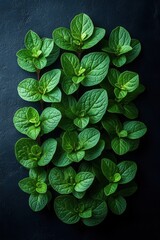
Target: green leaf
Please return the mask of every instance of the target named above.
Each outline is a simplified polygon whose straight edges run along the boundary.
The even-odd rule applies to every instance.
[[[83,113],[84,113],[84,116],[89,116],[90,120],[90,123],[94,124],[95,123],[99,122],[102,118],[106,111],[106,110],[108,103],[108,98],[106,90],[102,89],[94,89],[84,93],[81,97],[78,102],[77,107],[79,114],[79,115]]]
[[[44,57],[48,57],[52,50],[54,45],[54,43],[53,39],[45,38],[42,40],[42,46],[41,50],[43,54]]]
[[[132,50],[127,53],[126,56],[127,60],[126,62],[127,64],[131,62],[138,56],[141,51],[141,42],[140,44],[139,40],[135,39],[132,39],[131,42],[131,44],[130,44],[132,48]]]
[[[32,55],[30,50],[26,49],[20,49],[16,54],[16,55],[18,58],[24,60],[22,59],[27,60],[32,60]]]
[[[89,121],[89,117],[87,116],[85,117],[75,118],[74,120],[74,124],[79,128],[84,128],[88,125]]]
[[[100,133],[97,129],[93,128],[87,128],[85,129],[81,132],[80,133],[78,136],[79,140],[79,144],[80,144],[82,150],[87,150],[95,146],[98,142],[100,138]]]
[[[77,192],[74,190],[72,194],[73,194],[74,197],[78,199],[82,199],[84,196],[86,192],[85,191],[83,192]],[[79,214],[79,216],[80,216],[80,215]]]
[[[47,184],[43,182],[37,182],[36,185],[36,192],[42,194],[43,194],[47,192]]]
[[[82,49],[88,49],[94,46],[105,36],[105,31],[106,33],[105,29],[97,27],[95,27],[93,33],[90,38],[84,41],[84,45],[83,43]]]
[[[103,128],[107,131],[109,135],[115,135],[118,130],[118,132],[121,131],[122,127],[122,125],[120,121],[116,115],[108,115],[108,117],[104,117],[106,118],[102,121],[102,124]]]
[[[135,162],[131,161],[124,161],[120,162],[117,166],[119,170],[119,172],[121,176],[121,180],[118,182],[121,184],[125,184],[133,180],[136,174],[137,170],[137,166]]]
[[[62,152],[58,154],[57,151],[56,153],[53,160],[53,164],[58,167],[64,167],[70,165],[72,162],[72,160],[68,158],[67,153],[66,152]]]
[[[26,193],[30,194],[35,192],[36,187],[36,183],[32,178],[31,180],[28,176],[27,178],[23,178],[25,179],[20,180],[18,184],[21,190]]]
[[[137,190],[137,185],[133,182],[129,182],[131,183],[127,184],[127,188],[125,185],[122,185],[126,187],[118,191],[118,194],[124,197],[128,197],[134,194]]]
[[[62,147],[65,151],[69,153],[73,151],[73,150],[76,151],[76,149],[78,146],[78,136],[77,132],[66,132],[63,134],[62,141]]]
[[[56,167],[52,169],[49,174],[49,181],[51,185],[54,190],[61,194],[68,194],[72,193],[74,189],[74,185],[76,173],[74,169],[72,167],[60,168]]]
[[[130,144],[128,140],[127,142],[127,139],[117,137],[115,138],[111,141],[111,146],[114,152],[119,155],[123,155],[127,153],[130,149]]]
[[[25,38],[25,45],[28,50],[40,50],[42,45],[42,41],[38,35],[34,32],[31,30],[29,30],[26,35]]]
[[[115,88],[114,91],[114,93],[116,97],[119,101],[123,99],[127,94],[127,91],[126,90],[122,90],[118,88]]]
[[[47,93],[44,94],[46,95],[42,95],[42,100],[46,102],[53,103],[57,102],[61,102],[62,95],[61,91],[58,87],[54,87],[56,88],[51,91]]]
[[[99,140],[99,141],[96,146],[91,149],[85,151],[85,154],[84,159],[88,161],[93,160],[97,158],[101,155],[103,150],[104,150],[105,145],[105,141],[103,140]]]
[[[29,205],[32,210],[36,212],[39,211],[41,211],[46,206],[48,202],[48,198],[47,194],[44,194],[34,193],[30,195],[29,200]]]
[[[76,84],[73,82],[71,77],[68,77],[63,74],[61,79],[61,83],[63,91],[68,95],[69,95],[75,92],[79,88],[79,84]]]
[[[25,108],[21,108],[16,111],[13,118],[13,122],[16,129],[23,134],[25,134],[29,137],[35,140],[39,134],[40,132],[39,121],[39,116],[37,110],[31,107],[23,107]]]
[[[112,62],[114,66],[115,65],[116,67],[120,67],[123,66],[126,62],[126,56],[124,55],[120,55],[122,56],[118,56],[114,58],[113,58]]]
[[[81,41],[87,40],[93,33],[94,29],[93,23],[89,16],[83,13],[79,13],[81,14],[76,15],[72,20],[70,25],[71,33],[74,39]]]
[[[53,31],[53,38],[57,46],[65,50],[74,51],[76,51],[76,46],[73,42],[73,38],[69,29],[62,27],[58,28]]]
[[[98,52],[94,52],[86,55],[82,58],[81,63],[82,68],[86,69],[85,74],[85,78],[82,83],[85,86],[93,86],[99,84],[106,76],[108,72],[109,64],[110,61],[108,56],[106,53]]]
[[[40,117],[41,125],[41,135],[46,134],[50,132],[56,128],[61,118],[61,113],[60,111],[56,109],[51,107],[47,107],[42,113]]]
[[[54,44],[54,46],[51,52],[47,58],[46,56],[47,62],[46,67],[49,66],[55,62],[59,56],[60,52],[60,50],[58,46]]]
[[[109,48],[113,49],[117,54],[118,55],[122,54],[121,53],[121,47],[126,45],[130,45],[131,41],[131,38],[128,31],[124,28],[120,26],[119,26],[112,30],[112,31],[109,37]]]
[[[113,179],[115,174],[118,173],[118,169],[115,163],[109,159],[105,158],[104,157],[101,161],[101,169],[103,174],[108,180],[112,182],[114,179]]]
[[[111,113],[114,113],[123,114],[123,106],[122,108],[121,104],[114,100],[110,99],[109,99],[107,111]]]
[[[24,70],[30,72],[36,72],[36,67],[34,66],[32,58],[23,59],[18,57],[17,62],[20,67]]]
[[[50,71],[49,71],[43,74],[41,78],[40,77],[39,85],[39,89],[42,93],[44,95],[47,93],[51,92],[57,85],[59,83],[61,72],[59,69],[55,69]]]
[[[30,169],[29,173],[29,177],[34,180],[36,180],[37,183],[38,181],[41,182],[45,182],[47,178],[47,174],[45,170],[41,168],[32,168],[34,169]]]
[[[43,154],[42,155],[38,162],[39,167],[40,166],[44,166],[48,164],[49,164],[49,163],[52,159],[55,153],[57,146],[57,141],[54,139],[50,138],[48,139],[43,143],[41,147],[42,149]]]
[[[145,124],[143,122],[137,121],[128,121],[130,122],[125,122],[124,125],[124,129],[128,132],[128,136],[126,136],[130,139],[137,139],[142,137],[147,132],[147,128]]]
[[[92,217],[92,210],[90,209],[87,210],[83,212],[81,212],[80,211],[79,216],[84,219]]]
[[[130,119],[134,119],[138,117],[138,110],[135,104],[131,102],[132,103],[127,104],[123,106],[124,110],[124,114],[123,112],[124,116],[125,116]]]
[[[63,68],[63,70],[66,76],[75,76],[78,72],[80,68],[80,63],[78,58],[75,54],[71,53],[63,53],[61,56],[61,64]]]
[[[85,211],[91,209],[92,211],[92,216],[89,218],[84,218],[82,219],[83,223],[87,226],[95,226],[101,223],[105,218],[108,212],[108,210],[106,202],[101,200],[102,201],[96,200],[85,200],[81,199],[82,203],[79,203],[83,206],[82,204],[84,204],[84,208],[83,212],[87,212]]]
[[[83,159],[85,155],[85,151],[81,150],[78,151],[70,153],[67,154],[67,157],[71,160],[73,161],[71,162],[79,162]]]
[[[132,47],[129,45],[123,45],[122,47],[121,45],[120,52],[122,54],[126,53],[132,50]]]
[[[128,92],[132,92],[138,87],[139,83],[139,77],[137,73],[129,71],[124,71],[126,72],[121,73],[119,77],[118,76],[117,87],[118,87],[123,90],[126,90]]]
[[[108,72],[108,75],[107,76],[109,81],[111,85],[115,87],[115,85],[117,82],[118,78],[120,74],[120,73],[117,69],[111,68],[110,68]]]
[[[57,216],[62,222],[69,224],[73,224],[77,223],[80,219],[78,209],[78,204],[77,199],[72,196],[68,196],[69,195],[65,196],[59,196],[55,198],[54,205],[54,209]]]
[[[37,80],[30,78],[26,78],[28,79],[25,79],[19,83],[18,88],[18,93],[21,98],[27,101],[36,102],[36,101],[40,101],[41,99],[41,95],[39,91],[38,90],[39,84]]]
[[[37,154],[33,154],[31,151],[32,147],[34,146],[38,146],[36,141],[33,140],[28,138],[22,138],[18,140],[15,145],[15,153],[17,161],[23,166],[27,168],[32,168],[37,167],[38,163],[38,159],[40,158],[41,152]]]
[[[75,191],[79,192],[83,192],[87,190],[92,184],[94,180],[94,175],[90,172],[80,172],[76,175],[75,180],[75,184],[76,182],[75,188],[74,186]]]
[[[43,56],[39,58],[34,58],[33,60],[34,66],[35,64],[36,69],[43,69],[47,64],[47,59]]]
[[[110,183],[104,187],[104,192],[106,196],[108,196],[116,192],[118,185],[118,183]]]
[[[125,199],[121,196],[116,196],[118,197],[109,197],[108,200],[108,206],[113,213],[117,215],[121,215],[126,209],[127,204]]]

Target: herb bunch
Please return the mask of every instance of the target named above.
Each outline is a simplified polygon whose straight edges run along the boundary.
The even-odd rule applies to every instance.
[[[53,39],[41,38],[34,32],[30,30],[25,37],[25,48],[18,51],[17,56],[18,65],[26,71],[36,73],[37,77],[25,79],[18,84],[18,94],[24,100],[30,102],[40,102],[41,112],[30,106],[20,108],[15,112],[13,120],[15,128],[21,133],[27,136],[18,140],[15,145],[15,154],[18,161],[22,166],[29,170],[29,176],[19,181],[19,187],[29,195],[29,206],[34,211],[40,211],[47,205],[54,208],[56,214],[64,223],[73,224],[81,220],[86,226],[93,226],[102,222],[106,217],[109,209],[115,214],[120,215],[125,211],[127,203],[125,199],[136,191],[137,187],[134,181],[137,170],[137,164],[133,161],[125,160],[124,154],[138,149],[139,140],[147,131],[146,125],[138,120],[138,110],[133,100],[146,89],[140,82],[139,75],[135,72],[127,70],[119,71],[120,67],[133,61],[140,54],[141,46],[139,41],[131,38],[127,30],[121,26],[114,28],[106,41],[105,29],[94,26],[90,17],[82,13],[75,16],[70,24],[70,29],[62,27],[53,30]],[[49,71],[44,70],[60,57],[60,69],[55,69],[51,66]],[[98,51],[88,51],[97,44]],[[64,52],[60,55],[60,49]],[[51,133],[48,138],[47,133]]]

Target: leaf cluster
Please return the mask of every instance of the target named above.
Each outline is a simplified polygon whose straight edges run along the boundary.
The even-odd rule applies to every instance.
[[[140,41],[131,38],[127,30],[122,27],[114,28],[108,39],[104,40],[106,30],[95,26],[88,15],[81,13],[73,18],[70,24],[70,28],[60,27],[53,31],[53,39],[41,38],[34,32],[30,30],[26,35],[24,40],[25,48],[17,51],[17,61],[19,66],[27,72],[37,72],[37,78],[26,78],[19,83],[17,88],[19,96],[25,101],[32,102],[39,102],[42,108],[41,112],[30,106],[22,107],[15,112],[13,119],[15,128],[22,134],[28,136],[18,140],[15,145],[15,154],[18,162],[29,171],[29,176],[19,181],[19,188],[29,195],[29,206],[34,211],[39,211],[50,205],[54,210],[59,219],[65,223],[72,224],[82,221],[86,226],[94,226],[101,223],[106,217],[109,210],[118,215],[122,214],[126,209],[127,203],[125,198],[133,194],[138,187],[134,181],[137,170],[137,165],[135,161],[125,160],[124,155],[137,149],[140,143],[140,138],[144,136],[147,130],[146,124],[138,120],[138,109],[133,101],[144,91],[144,87],[140,82],[139,74],[127,69],[120,72],[118,68],[133,61],[139,55],[141,48]],[[54,70],[51,65],[49,72],[44,69],[54,63],[59,57],[60,61],[60,68]],[[85,51],[96,45],[99,47],[98,51],[91,51],[85,55]],[[60,48],[63,52],[60,57]],[[49,139],[46,137],[50,133]]]

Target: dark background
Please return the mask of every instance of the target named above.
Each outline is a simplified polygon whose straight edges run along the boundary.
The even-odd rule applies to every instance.
[[[144,238],[158,239],[160,232],[160,161],[159,156],[160,140],[160,132],[159,127],[160,123],[159,104],[160,72],[159,74],[160,64],[159,58],[160,54],[160,1],[152,0],[136,0],[132,1],[126,0],[48,0],[25,0],[0,0],[0,240],[7,240],[13,239],[20,240],[49,240],[53,239],[60,240],[69,240],[80,239],[85,240],[108,239],[135,239],[140,237]],[[28,195],[24,193],[19,189],[17,184],[19,180],[28,174],[16,161],[14,154],[14,143],[22,136],[15,129],[12,122],[14,112],[19,108],[29,104],[19,98],[16,89],[19,82],[25,78],[34,75],[24,71],[17,66],[16,59],[16,52],[23,47],[23,40],[26,33],[30,28],[41,36],[51,37],[53,29],[60,26],[68,26],[71,19],[80,12],[85,12],[92,18],[95,25],[106,28],[109,33],[116,25],[121,25],[128,29],[132,37],[137,38],[141,41],[143,49],[141,55],[134,63],[127,66],[129,70],[134,70],[139,73],[141,81],[147,88],[146,92],[138,99],[138,107],[140,110],[139,118],[147,124],[148,128],[148,133],[142,141],[139,150],[130,157],[136,159],[138,166],[138,170],[137,181],[139,186],[139,190],[134,196],[129,199],[126,213],[121,216],[114,216],[110,214],[105,221],[100,226],[92,228],[87,228],[80,225],[66,225],[60,222],[54,214],[50,213],[46,210],[39,213],[32,212],[28,206]]]

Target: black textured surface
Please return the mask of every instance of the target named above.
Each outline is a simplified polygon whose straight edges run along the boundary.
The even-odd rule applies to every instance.
[[[85,240],[108,239],[135,239],[141,236],[145,239],[148,235],[152,239],[159,239],[160,216],[160,184],[159,139],[160,132],[159,127],[160,120],[159,107],[159,100],[160,76],[159,72],[160,38],[160,1],[156,0],[96,0],[28,0],[0,0],[0,140],[0,240],[7,240],[13,239],[18,240],[49,240],[53,239],[60,240],[69,240],[80,239]],[[20,49],[23,45],[23,40],[26,33],[30,28],[35,31],[41,36],[51,37],[52,29],[61,26],[68,26],[70,21],[74,15],[83,11],[91,16],[96,26],[100,26],[105,28],[109,31],[118,25],[122,25],[128,29],[132,37],[137,38],[141,41],[143,49],[142,54],[134,64],[128,65],[128,69],[137,71],[140,75],[142,83],[146,85],[147,90],[138,101],[138,106],[140,109],[140,114],[139,118],[147,124],[149,130],[147,136],[142,141],[140,149],[131,158],[135,157],[139,168],[137,179],[139,190],[129,201],[127,212],[122,216],[113,216],[109,215],[105,222],[99,226],[94,228],[89,228],[79,225],[69,226],[60,222],[54,214],[50,213],[46,210],[40,213],[35,213],[30,210],[28,206],[28,195],[20,191],[17,184],[20,179],[24,177],[27,173],[16,161],[14,154],[14,144],[21,136],[14,128],[12,122],[12,118],[15,111],[21,107],[28,104],[19,98],[16,89],[19,82],[25,78],[32,75],[20,69],[16,62],[16,51]],[[105,235],[100,238],[100,234]]]

